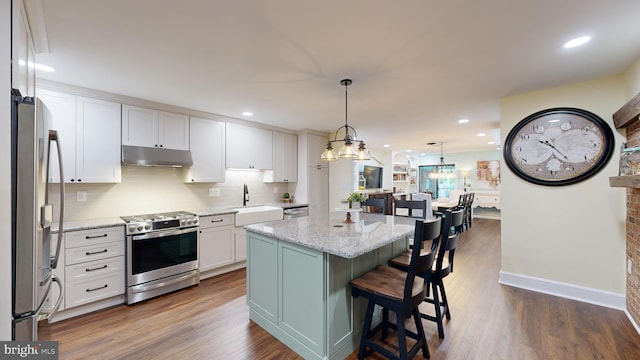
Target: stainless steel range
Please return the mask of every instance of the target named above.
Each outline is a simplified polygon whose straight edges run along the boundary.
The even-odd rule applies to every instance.
[[[199,255],[199,234],[198,229],[199,219],[197,215],[189,212],[170,212],[163,213],[121,217],[126,223],[127,259],[127,276],[126,280],[127,290],[126,301],[128,305],[173,291],[200,283],[198,253]]]

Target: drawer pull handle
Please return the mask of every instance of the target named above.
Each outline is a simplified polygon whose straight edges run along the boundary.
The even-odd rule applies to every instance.
[[[87,239],[92,239],[106,237],[109,235],[105,233],[106,234],[91,236],[88,235],[84,237]]]
[[[108,284],[104,284],[106,285],[96,288],[90,289],[86,289],[86,292],[91,292],[107,288],[108,286]]]
[[[88,272],[104,269],[108,268],[106,264],[101,267],[93,268],[86,268],[85,271]]]
[[[211,220],[212,223],[222,222],[225,220],[223,219],[219,219],[215,220]]]
[[[92,252],[87,252],[85,253],[87,257],[88,256],[102,253],[106,253],[108,250],[108,249],[104,249],[104,250]]]

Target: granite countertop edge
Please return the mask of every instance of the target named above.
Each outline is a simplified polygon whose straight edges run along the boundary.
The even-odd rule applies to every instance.
[[[238,212],[238,211],[234,209],[242,207],[241,205],[234,207],[218,207],[206,208],[190,211],[200,216],[212,216],[230,214],[234,214]],[[251,204],[246,207],[261,206],[269,206],[280,207],[285,209],[308,206],[308,203],[265,203],[261,204]]]
[[[345,234],[338,237],[331,241],[323,241],[313,234],[326,234],[326,231],[321,231],[326,227],[336,222],[336,218],[332,217],[331,221],[327,222],[307,222],[304,220],[305,234],[296,233],[292,233],[290,227],[296,228],[304,224],[296,222],[300,219],[283,220],[271,223],[251,224],[243,227],[248,231],[301,246],[311,249],[321,251],[333,255],[348,259],[352,259],[394,242],[412,235],[415,227],[406,222],[397,223],[393,225],[393,231],[386,233],[387,238],[369,243],[363,238],[361,233]]]
[[[359,248],[353,251],[345,251],[334,247],[322,246],[315,243],[309,242],[302,240],[284,236],[280,236],[271,232],[265,231],[258,227],[253,227],[250,225],[245,226],[246,230],[259,234],[308,248],[324,252],[333,255],[348,259],[353,259],[384,246],[392,243],[396,241],[407,237],[409,233],[407,234],[400,234],[374,246],[364,247]]]
[[[84,230],[88,230],[107,227],[118,226],[124,226],[125,224],[123,220],[118,217],[107,217],[105,218],[101,218],[69,221],[65,221],[63,225],[63,232],[72,231]],[[59,232],[59,223],[53,223],[51,229],[53,234]]]

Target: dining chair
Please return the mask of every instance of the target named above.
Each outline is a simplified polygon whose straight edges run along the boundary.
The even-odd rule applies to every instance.
[[[373,213],[380,213],[384,214],[386,210],[387,204],[387,202],[385,198],[369,198],[367,199],[361,203],[361,207],[363,208],[363,211]]]
[[[427,214],[427,201],[425,200],[417,201],[419,200],[396,200],[394,203],[394,216],[402,216],[416,218],[424,219]],[[403,210],[399,214],[397,210]]]
[[[420,314],[422,318],[436,322],[438,329],[439,338],[444,339],[443,313],[448,320],[450,320],[450,313],[449,306],[444,287],[443,278],[453,272],[453,261],[458,238],[462,232],[464,217],[464,212],[461,208],[457,210],[448,210],[442,213],[442,227],[440,240],[432,245],[430,251],[435,252],[437,246],[437,256],[432,268],[425,272],[418,275],[424,278],[428,282],[431,289],[427,289],[427,296],[424,301],[434,305],[434,315],[423,313]],[[406,253],[390,260],[389,265],[397,269],[407,270],[409,262]]]
[[[418,307],[425,299],[428,283],[417,275],[430,271],[435,259],[435,252],[420,252],[421,246],[424,241],[438,241],[442,227],[440,218],[428,221],[415,220],[414,238],[417,244],[412,249],[406,271],[391,267],[387,265],[382,265],[350,281],[353,298],[362,297],[367,299],[367,308],[358,355],[358,359],[364,359],[365,352],[367,347],[381,354],[390,359],[412,359],[421,348],[424,358],[429,358],[430,355]],[[398,340],[398,355],[374,340],[372,336],[381,330],[382,339],[387,337],[389,327],[397,332]],[[371,328],[373,315],[376,305],[383,308],[381,324]],[[405,328],[405,318],[413,318],[417,332]],[[417,341],[407,351],[407,336]],[[396,324],[392,323],[389,319],[389,311],[395,312]]]
[[[426,205],[424,215],[422,209],[417,209],[413,210],[412,214],[414,217],[431,218],[433,217],[432,199],[430,194],[422,192],[414,193],[410,194],[410,201],[422,201],[422,200],[426,201]]]
[[[470,192],[466,194],[466,196],[463,207],[464,213],[463,230],[466,230],[471,227],[472,221],[472,209],[474,197],[475,193],[471,192]]]

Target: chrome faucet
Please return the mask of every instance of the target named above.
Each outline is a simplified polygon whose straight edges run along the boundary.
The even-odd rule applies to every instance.
[[[249,201],[249,197],[248,188],[246,184],[244,184],[243,204],[243,207],[246,206],[248,201]]]

